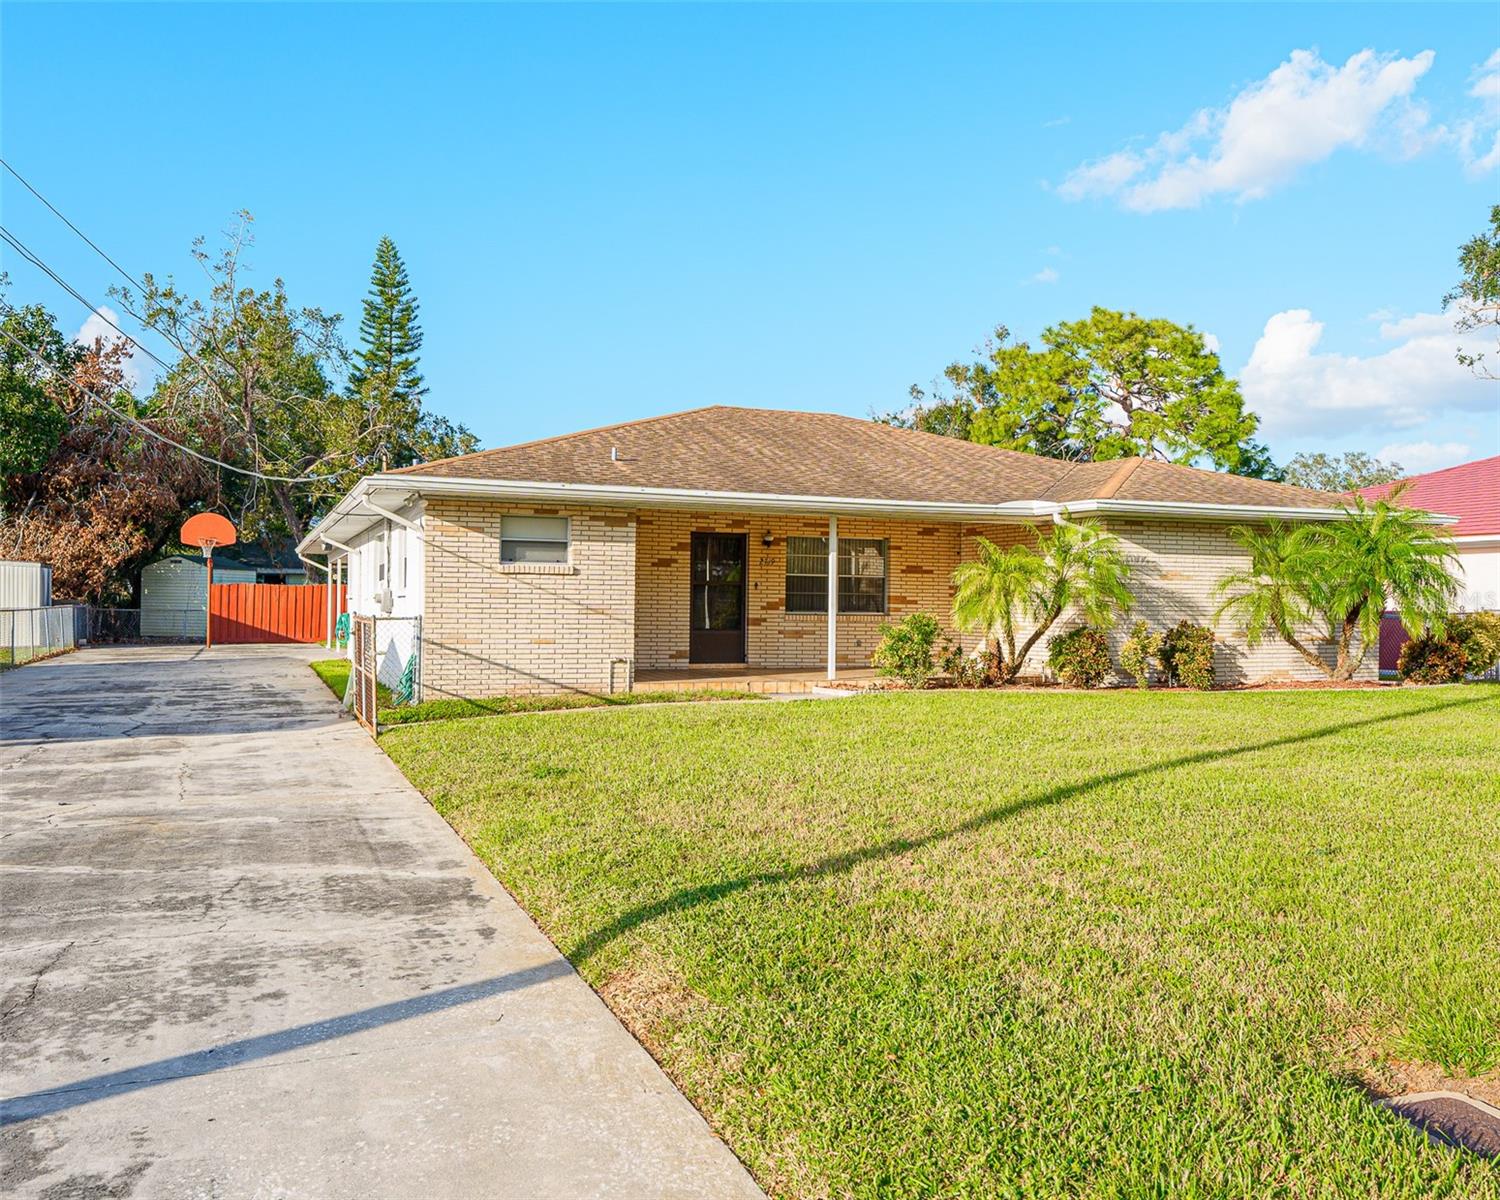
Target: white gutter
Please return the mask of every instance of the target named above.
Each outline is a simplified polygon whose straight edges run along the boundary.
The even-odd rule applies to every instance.
[[[362,479],[297,546],[299,555],[320,542],[340,547],[340,543],[318,531],[356,514],[360,507],[411,527],[409,522],[369,499],[371,493],[390,492],[656,508],[709,508],[720,511],[773,511],[825,515],[854,515],[998,521],[1094,514],[1208,520],[1338,520],[1344,517],[1342,509],[1105,499],[1089,499],[1070,502],[1019,500],[991,504],[719,491],[649,487],[402,475],[371,475]],[[1434,515],[1433,524],[1453,524],[1458,518]]]
[[[1148,501],[1105,499],[1077,501],[1056,506],[1072,514],[1088,514],[1092,513],[1143,516],[1170,516],[1182,519],[1219,520],[1226,519],[1265,520],[1340,520],[1347,516],[1341,508],[1304,508],[1281,506],[1236,505],[1174,501]],[[1454,524],[1459,518],[1438,514],[1430,514],[1430,523],[1440,525]]]

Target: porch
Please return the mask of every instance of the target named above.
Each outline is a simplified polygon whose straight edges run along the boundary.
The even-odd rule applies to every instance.
[[[638,671],[634,680],[634,690],[638,692],[733,691],[770,695],[806,694],[829,685],[827,668],[789,669],[765,669],[733,665],[679,669],[661,669]],[[840,668],[837,677],[839,684],[858,685],[875,681],[879,676],[873,668]]]

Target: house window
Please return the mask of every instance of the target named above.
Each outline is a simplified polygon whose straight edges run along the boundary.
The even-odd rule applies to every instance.
[[[838,545],[838,612],[843,613],[884,613],[886,609],[886,576],[887,542],[882,539],[840,538]],[[828,543],[826,538],[792,537],[787,539],[786,608],[787,613],[827,613],[827,569]]]
[[[561,517],[506,516],[502,518],[501,539],[501,563],[567,563],[569,552],[569,518]]]

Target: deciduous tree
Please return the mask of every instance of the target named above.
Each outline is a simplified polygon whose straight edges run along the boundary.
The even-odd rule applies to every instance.
[[[1405,471],[1398,462],[1386,462],[1360,451],[1351,451],[1332,456],[1325,453],[1299,453],[1289,461],[1283,472],[1283,481],[1298,486],[1330,492],[1348,492],[1401,479]]]
[[[128,603],[141,566],[174,540],[184,510],[214,505],[218,487],[211,469],[142,429],[179,441],[191,435],[184,426],[139,407],[123,386],[124,346],[97,341],[91,346],[68,349],[71,371],[46,371],[38,382],[63,420],[64,428],[45,461],[34,470],[6,474],[4,518],[0,520],[0,544],[6,557],[45,562],[53,568],[53,593],[59,600],[98,603]],[[122,419],[121,413],[134,417],[139,425]],[[49,333],[38,341],[56,343]]]
[[[1444,307],[1456,310],[1455,329],[1461,333],[1487,329],[1500,338],[1500,203],[1491,207],[1488,229],[1474,236],[1461,247],[1458,260],[1462,278],[1456,287],[1444,299]],[[1500,379],[1500,368],[1483,352],[1469,352],[1459,349],[1456,353],[1457,360],[1487,379]]]
[[[1244,408],[1237,382],[1224,373],[1217,354],[1192,326],[1095,307],[1086,319],[1051,326],[1042,332],[1039,347],[1012,340],[1005,326],[998,327],[977,361],[951,363],[944,373],[951,394],[930,397],[913,388],[913,407],[888,419],[895,423],[968,437],[974,441],[1074,461],[1106,460],[1136,455],[1183,463],[1202,462],[1236,473],[1275,477],[1275,468],[1264,447],[1254,440],[1258,419]]]

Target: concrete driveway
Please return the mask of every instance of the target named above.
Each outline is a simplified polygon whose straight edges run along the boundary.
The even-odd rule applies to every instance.
[[[0,1194],[34,1196],[312,1197],[760,1197],[753,1181],[648,1056],[304,665],[318,653],[299,647],[96,649],[0,674],[0,1152]]]

